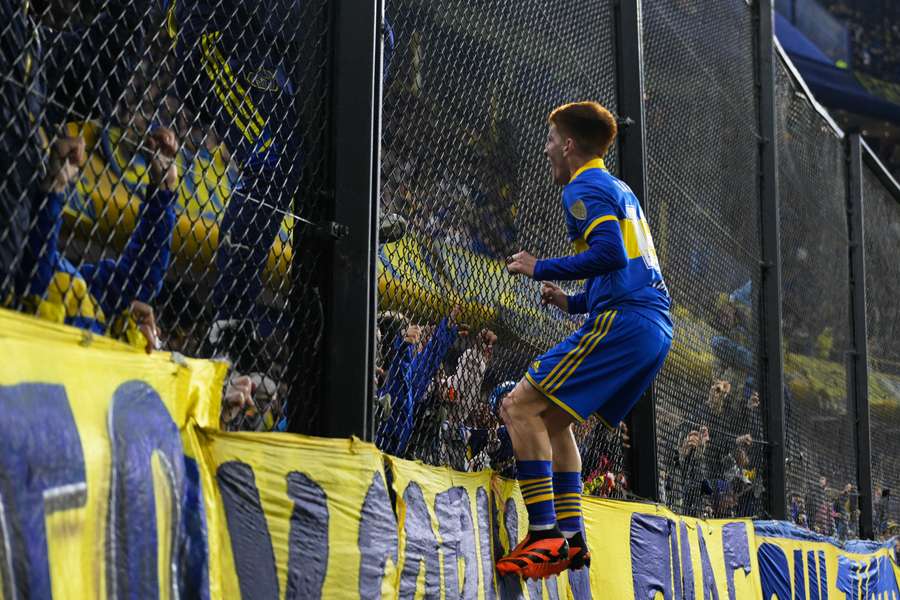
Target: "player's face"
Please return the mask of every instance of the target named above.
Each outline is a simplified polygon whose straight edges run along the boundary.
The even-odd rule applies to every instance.
[[[565,159],[564,142],[555,125],[550,124],[544,152],[550,162],[553,180],[559,185],[565,185],[569,182],[570,176],[569,169]]]

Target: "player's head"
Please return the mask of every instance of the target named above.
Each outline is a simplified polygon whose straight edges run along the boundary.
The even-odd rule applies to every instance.
[[[617,124],[614,116],[598,102],[587,101],[566,104],[555,109],[549,114],[549,130],[544,152],[550,161],[554,180],[559,185],[566,185],[571,177],[572,164],[583,163],[594,158],[604,157],[617,134]]]

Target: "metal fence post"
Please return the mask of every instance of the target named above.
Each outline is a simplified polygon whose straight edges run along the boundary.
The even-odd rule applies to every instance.
[[[781,257],[780,236],[777,121],[776,116],[776,60],[774,46],[774,11],[773,0],[757,0],[753,5],[757,27],[757,80],[759,92],[760,160],[760,222],[762,266],[761,273],[760,307],[761,327],[759,364],[764,385],[767,428],[769,443],[769,503],[768,512],[773,519],[787,519],[786,476],[786,435],[783,378]]]
[[[348,228],[348,234],[334,242],[328,273],[324,275],[323,303],[325,315],[324,339],[323,394],[319,426],[321,435],[343,437],[353,435],[368,437],[369,410],[373,393],[375,340],[374,325],[377,307],[376,254],[376,230],[378,218],[380,127],[380,106],[382,4],[380,0],[358,1],[334,0],[334,33],[333,128],[334,160],[334,222]]]
[[[868,370],[864,227],[862,146],[859,134],[852,134],[848,141],[848,183],[849,187],[848,201],[849,255],[851,325],[853,346],[850,379],[853,400],[850,405],[854,422],[856,459],[857,463],[860,519],[860,536],[869,540],[874,537],[874,517],[870,417],[868,393]]]
[[[627,0],[617,2],[615,8],[616,49],[618,109],[620,116],[620,133],[618,143],[620,176],[632,189],[643,204],[644,211],[648,211],[646,168],[646,144],[644,102],[641,0]],[[660,500],[655,399],[655,386],[649,390],[635,407],[631,415],[632,469],[633,489],[636,494],[647,499]]]

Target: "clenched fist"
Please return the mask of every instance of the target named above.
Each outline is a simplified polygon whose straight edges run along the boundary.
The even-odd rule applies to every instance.
[[[555,306],[568,313],[568,295],[558,286],[549,282],[544,282],[541,288],[541,304]]]

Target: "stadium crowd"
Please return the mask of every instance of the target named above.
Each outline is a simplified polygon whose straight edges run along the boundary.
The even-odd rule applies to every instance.
[[[28,3],[1,3],[3,20],[2,153],[3,188],[0,209],[4,230],[0,240],[0,298],[5,304],[100,335],[108,335],[148,350],[188,350],[201,357],[228,359],[235,368],[225,393],[224,425],[237,429],[284,429],[287,423],[283,398],[282,365],[269,366],[261,355],[263,330],[290,326],[283,314],[271,319],[263,302],[266,262],[276,243],[282,222],[300,185],[302,140],[297,89],[314,78],[278,56],[301,56],[306,39],[299,5],[275,0],[260,3],[183,1],[137,4],[123,1],[95,2],[40,0]],[[184,268],[173,272],[173,237],[186,215],[200,244],[214,247],[215,279],[205,284],[209,300],[189,298],[200,286]],[[213,174],[208,168],[199,177],[213,179],[212,188],[228,187],[230,200],[200,229],[181,201],[198,187],[197,174],[184,169],[198,158],[225,168]],[[188,310],[197,307],[187,335],[184,322],[171,316]],[[130,233],[123,245],[116,238],[123,230]],[[180,298],[182,305],[173,311],[173,298]]]
[[[853,67],[881,79],[894,82],[900,82],[900,27],[900,7],[894,2],[882,2],[878,7],[854,0],[821,0],[831,13],[845,23],[849,29],[852,39]]]

